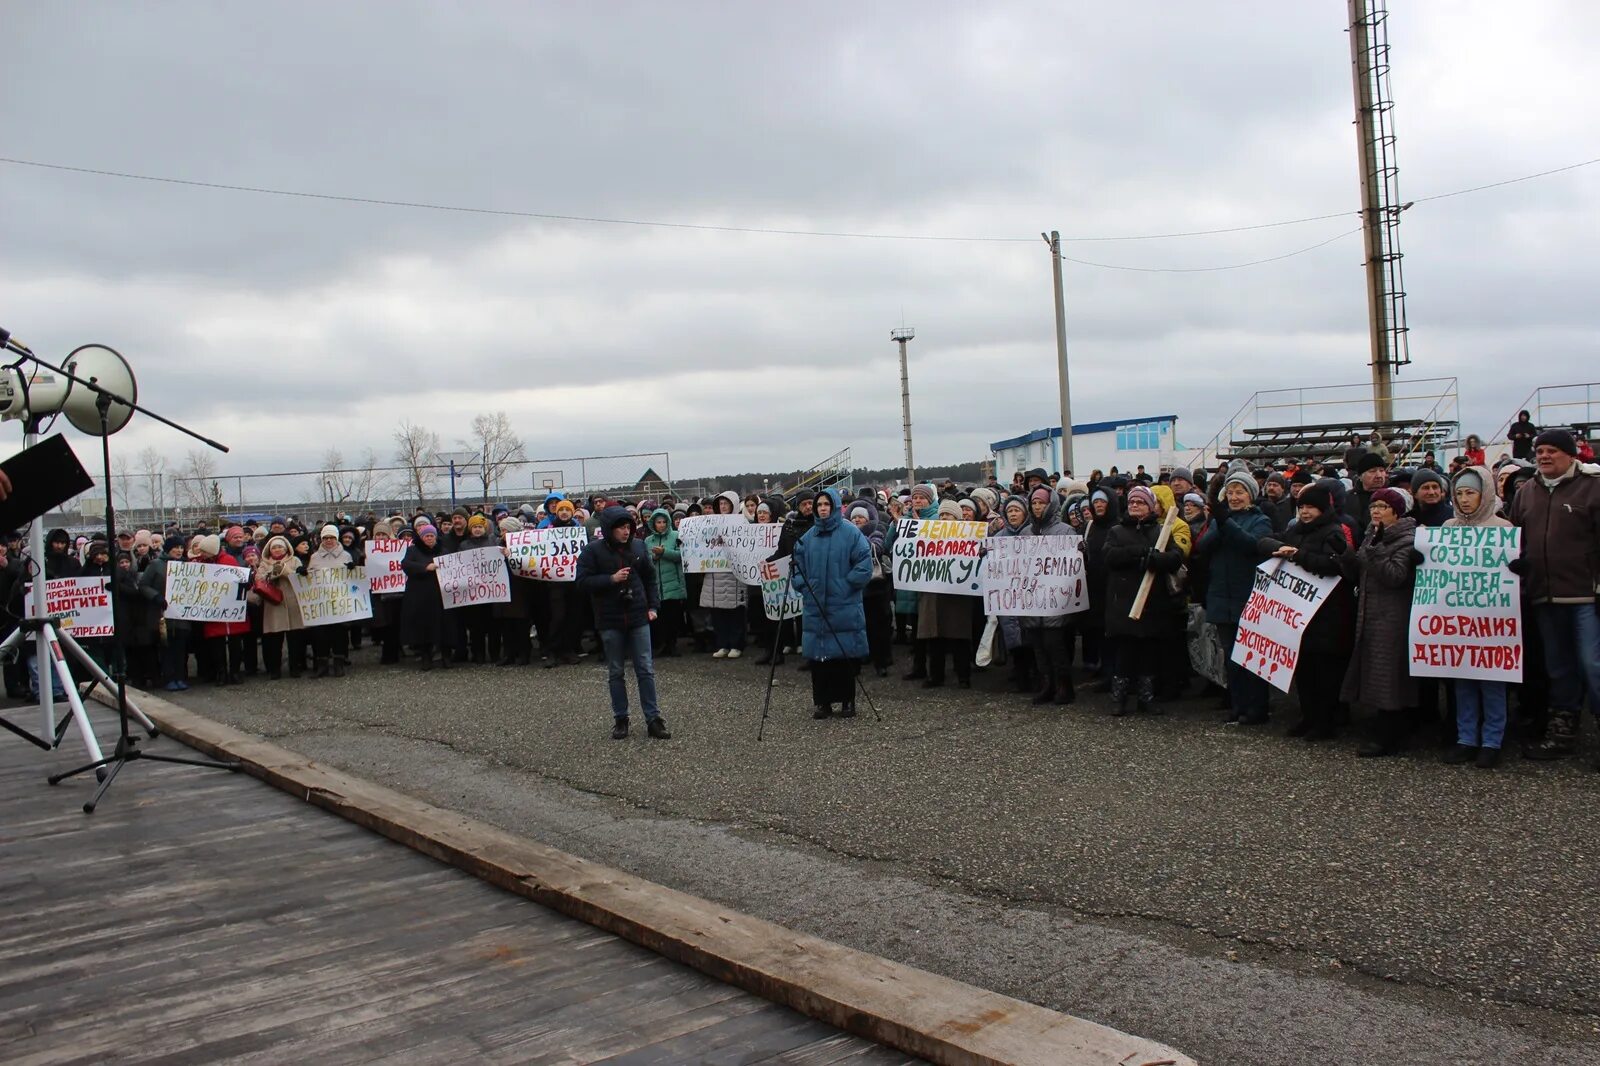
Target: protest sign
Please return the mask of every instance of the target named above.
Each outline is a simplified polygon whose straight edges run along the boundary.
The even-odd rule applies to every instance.
[[[1454,526],[1416,529],[1415,548],[1425,556],[1415,575],[1408,639],[1411,676],[1445,677],[1520,683],[1524,676],[1520,580],[1506,565],[1520,555],[1520,532],[1516,527]]]
[[[1285,692],[1289,690],[1298,659],[1305,628],[1339,582],[1339,577],[1319,577],[1293,563],[1280,558],[1271,558],[1259,565],[1255,573],[1252,592],[1240,617],[1231,660]]]
[[[444,609],[500,602],[510,602],[510,586],[506,558],[499,547],[485,547],[439,556],[435,560]]]
[[[375,538],[366,545],[365,573],[368,580],[370,594],[375,595],[387,593],[401,592],[406,588],[407,576],[402,568],[402,561],[407,548],[406,541],[393,538]]]
[[[772,554],[776,551],[783,527],[780,523],[766,523],[746,523],[730,530],[724,539],[723,551],[728,561],[728,568],[746,585],[762,585],[761,567]]]
[[[896,539],[893,544],[893,569],[894,585],[897,590],[978,596],[982,594],[982,558],[978,548],[986,541],[987,525],[983,522],[912,518],[897,520]]]
[[[46,580],[44,614],[62,619],[58,626],[63,632],[80,639],[111,636],[114,632],[114,623],[106,576],[52,579]],[[24,596],[24,615],[31,618],[34,613],[33,586],[28,584]]]
[[[292,574],[290,578],[304,626],[310,627],[343,623],[372,617],[370,584],[365,574],[341,567]]]
[[[505,540],[512,571],[517,576],[540,581],[570,582],[575,580],[577,559],[587,541],[586,530],[581,527],[555,527],[539,530],[526,530],[505,534]]]
[[[174,561],[167,564],[165,597],[168,605],[164,614],[167,619],[233,623],[246,621],[248,606],[245,596],[252,577],[250,568],[208,563]]]
[[[790,559],[786,557],[774,562],[763,562],[759,568],[760,583],[764,613],[769,620],[777,620],[799,618],[803,613],[803,598],[792,586],[790,579]]]
[[[726,539],[729,534],[749,524],[742,515],[704,515],[683,518],[678,530],[682,565],[685,573],[704,573],[731,569],[726,548]]]
[[[987,539],[982,575],[985,614],[997,616],[1053,617],[1086,610],[1088,605],[1082,537],[1074,535],[1000,537]]]

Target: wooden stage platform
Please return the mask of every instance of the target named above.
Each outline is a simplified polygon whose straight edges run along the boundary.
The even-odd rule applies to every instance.
[[[919,1061],[727,985],[593,927],[501,890],[287,795],[247,775],[142,762],[126,767],[95,814],[79,809],[94,788],[92,774],[48,787],[46,775],[86,761],[74,734],[49,754],[0,732],[0,1061],[8,1064],[133,1062],[409,1063],[884,1064]],[[164,737],[150,751],[192,754]]]

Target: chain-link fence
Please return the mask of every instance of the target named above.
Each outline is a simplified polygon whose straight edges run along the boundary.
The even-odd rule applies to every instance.
[[[681,497],[705,494],[701,482],[673,482],[668,452],[525,459],[486,466],[471,455],[409,467],[368,467],[247,474],[118,473],[111,478],[119,528],[159,527],[167,521],[186,523],[223,516],[299,515],[304,521],[337,513],[406,512],[418,507],[436,509],[475,504],[538,505],[554,490],[579,499],[597,494],[639,499],[672,491]],[[96,477],[96,487],[73,500],[54,519],[68,526],[91,526],[104,519],[105,504],[103,479]]]

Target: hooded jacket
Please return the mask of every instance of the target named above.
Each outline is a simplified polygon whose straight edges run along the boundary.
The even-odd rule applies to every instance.
[[[632,519],[627,510],[619,506],[609,506],[599,515],[601,536],[587,544],[579,556],[576,571],[576,585],[591,597],[597,630],[629,630],[650,624],[648,612],[658,610],[660,603],[655,568],[643,541],[635,536],[619,546],[613,539],[613,531],[623,525],[632,526]],[[626,567],[630,572],[627,580],[619,583],[612,576]]]
[[[650,514],[650,531],[644,539],[656,569],[659,600],[663,602],[687,600],[687,589],[682,570],[678,534],[672,527],[670,512],[662,508],[657,508]],[[657,519],[665,519],[665,532],[656,532]],[[658,555],[654,550],[658,548],[662,550]]]
[[[1451,517],[1444,522],[1445,526],[1508,527],[1512,523],[1500,514],[1501,504],[1494,490],[1493,476],[1485,466],[1472,466],[1459,471],[1450,481],[1450,499],[1454,501],[1456,487],[1466,475],[1475,475],[1480,482],[1479,489],[1481,495],[1479,507],[1472,515],[1464,516],[1453,508]]]
[[[1206,619],[1214,625],[1235,627],[1252,591],[1256,569],[1262,558],[1259,543],[1274,532],[1271,520],[1253,505],[1242,511],[1222,511],[1215,519],[1198,546],[1198,551],[1209,559],[1206,602]]]
[[[1062,520],[1053,500],[1047,506],[1043,517],[1035,517],[1030,507],[1022,528],[1015,535],[1030,537],[1060,537],[1075,535],[1076,531]],[[1067,626],[1068,614],[1052,616],[1022,616],[1019,621],[1020,628],[1025,630],[1046,628],[1059,629]],[[1008,521],[1002,535],[1009,533],[1011,528]],[[1005,505],[1011,504],[1009,498]]]
[[[796,545],[791,564],[792,586],[803,598],[802,651],[808,660],[865,659],[869,654],[863,593],[872,576],[872,548],[860,530],[843,518],[838,491],[830,487],[822,492],[833,504],[829,516],[817,519]]]

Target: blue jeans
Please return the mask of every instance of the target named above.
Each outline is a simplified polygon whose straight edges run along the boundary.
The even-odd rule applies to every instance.
[[[614,718],[625,718],[629,716],[628,696],[624,676],[624,657],[632,657],[641,707],[647,719],[655,719],[659,716],[653,663],[650,628],[647,624],[626,630],[604,629],[600,632],[607,660],[609,691]]]
[[[1502,748],[1507,719],[1507,686],[1506,682],[1466,679],[1454,679],[1455,690],[1458,744],[1467,747]],[[1481,718],[1481,741],[1480,736],[1480,714]]]
[[[1591,712],[1600,717],[1600,612],[1593,603],[1585,604],[1541,604],[1534,608],[1544,642],[1545,666],[1549,679],[1551,710],[1581,712],[1586,690]]]

